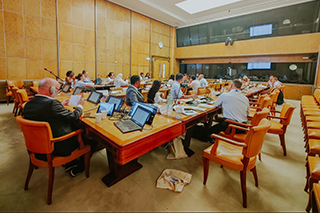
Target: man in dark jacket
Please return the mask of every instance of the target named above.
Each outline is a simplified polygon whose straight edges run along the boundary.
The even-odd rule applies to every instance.
[[[138,89],[140,88],[140,77],[137,75],[133,75],[130,79],[131,86],[130,84],[126,92],[126,104],[130,106],[132,106],[132,105],[134,101],[139,102],[144,102],[144,98],[142,94],[140,93]]]
[[[41,80],[38,87],[39,93],[25,105],[23,113],[25,119],[48,122],[51,128],[52,132],[54,138],[62,136],[72,132],[77,129],[74,124],[82,114],[84,102],[82,99],[79,101],[77,106],[73,112],[66,109],[64,106],[68,105],[69,99],[61,102],[56,99],[55,98],[59,91],[60,84],[56,81],[50,78],[46,78]],[[73,151],[79,147],[79,144],[77,140],[77,136],[76,136],[61,142],[54,143],[54,149],[53,156],[69,156]],[[67,165],[66,166],[66,171],[69,170],[71,175],[74,176],[81,173],[84,169],[83,158],[79,161],[81,162],[75,161]],[[36,158],[46,161],[46,155],[42,154],[36,154]]]

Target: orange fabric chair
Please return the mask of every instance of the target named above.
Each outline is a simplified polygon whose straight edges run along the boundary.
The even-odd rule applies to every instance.
[[[319,212],[320,206],[320,184],[316,183],[315,184],[314,182],[313,187],[311,198],[311,202],[312,212]]]
[[[305,190],[307,193],[309,189],[309,200],[306,209],[307,212],[309,212],[311,208],[311,199],[313,187],[314,183],[318,183],[318,182],[320,179],[320,158],[316,157],[309,156],[307,160],[306,166],[307,174],[306,179],[307,177],[306,185],[304,190]]]
[[[266,97],[261,98],[261,103],[254,103],[258,106],[257,107],[253,106],[250,106],[250,112],[248,117],[249,117],[250,120],[254,115],[256,112],[260,111],[264,108],[271,108],[272,104],[272,99],[270,97],[266,96]]]
[[[188,94],[189,92],[189,95],[193,95],[197,92],[194,90],[189,90]]]
[[[87,179],[89,176],[90,150],[90,146],[83,143],[81,136],[82,130],[78,130],[63,136],[57,138],[53,138],[51,129],[49,123],[27,120],[20,116],[16,117],[16,119],[19,124],[22,131],[24,135],[26,147],[29,154],[29,158],[30,162],[28,174],[26,180],[24,189],[27,190],[30,179],[34,170],[35,166],[40,167],[49,167],[49,180],[48,185],[47,204],[50,205],[52,201],[52,193],[54,177],[54,167],[60,166],[78,158],[83,155],[85,155],[85,171]],[[70,156],[62,157],[55,157],[51,154],[54,150],[54,143],[65,140],[72,137],[78,135],[78,140],[81,148],[74,150]],[[35,158],[35,153],[46,154],[48,160],[46,161],[39,160]]]
[[[202,95],[206,94],[206,89],[203,87],[198,87],[197,94],[198,95]]]
[[[290,123],[290,122],[294,109],[297,107],[291,103],[285,103],[281,111],[282,112],[270,110],[272,111],[271,112],[277,113],[281,113],[279,117],[275,116],[268,116],[269,119],[275,118],[276,119],[280,119],[280,122],[270,120],[271,124],[271,126],[268,131],[268,133],[274,134],[278,134],[280,139],[281,145],[283,149],[284,156],[286,156],[285,136],[286,131],[287,127]]]
[[[34,97],[32,96],[29,97],[27,94],[26,90],[22,89],[18,89],[20,90],[17,90],[18,100],[19,98],[19,104],[18,106],[19,110],[18,115],[21,115],[23,111],[23,109],[26,103],[27,102],[32,98]]]
[[[203,151],[203,163],[204,179],[203,184],[205,185],[207,181],[208,174],[209,168],[209,161],[213,161],[223,166],[226,166],[232,169],[239,170],[240,174],[241,184],[243,200],[243,207],[246,208],[247,206],[246,179],[246,173],[248,169],[253,173],[255,180],[255,184],[258,188],[258,179],[256,171],[256,157],[260,152],[265,136],[267,131],[270,126],[270,122],[266,119],[262,119],[257,127],[251,127],[245,139],[244,143],[239,142],[217,135],[213,134],[210,136],[216,138],[215,143]]]
[[[9,105],[9,101],[11,96],[13,97],[11,89],[13,88],[11,87],[18,87],[20,89],[24,87],[24,83],[23,80],[7,80],[6,83],[7,83],[6,90],[7,105]]]
[[[18,88],[17,87],[13,87],[11,88],[12,96],[14,99],[14,106],[12,114],[13,112],[16,117],[19,108],[18,108],[20,101],[19,103],[19,98],[17,92]]]

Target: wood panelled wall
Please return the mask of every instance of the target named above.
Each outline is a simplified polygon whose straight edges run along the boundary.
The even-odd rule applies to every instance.
[[[171,57],[170,73],[179,72],[174,56],[175,51],[172,39],[176,37],[174,28],[104,0],[0,0],[0,79],[40,79],[44,77],[52,77],[49,73],[43,70],[44,66],[58,75],[58,62],[60,69],[60,77],[64,78],[67,71],[71,69],[77,74],[86,69],[89,73],[89,77],[95,78],[96,72],[104,78],[109,72],[122,73],[124,77],[142,72],[146,73],[150,71],[152,60],[148,61],[145,58],[154,56]],[[161,41],[164,46],[161,50],[157,44]],[[58,23],[58,36],[57,33],[57,21]]]

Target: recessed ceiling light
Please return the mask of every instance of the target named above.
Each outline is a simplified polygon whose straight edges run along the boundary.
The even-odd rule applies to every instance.
[[[237,2],[241,1],[243,0],[188,0],[175,4],[176,6],[189,13],[190,14],[192,14],[208,10],[219,7]]]

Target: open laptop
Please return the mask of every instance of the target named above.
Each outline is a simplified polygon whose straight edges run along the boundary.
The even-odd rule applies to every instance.
[[[99,106],[97,110],[97,113],[101,113],[102,110],[106,110],[107,111],[107,115],[111,116],[113,113],[115,109],[115,105],[117,104],[114,103],[100,102]]]
[[[71,85],[67,84],[63,85],[63,86],[61,91],[65,93],[68,93],[70,91]]]
[[[85,87],[76,87],[73,93],[73,95],[77,95],[83,92],[84,88]]]
[[[132,117],[138,107],[139,106],[140,106],[144,108],[145,108],[151,112],[151,114],[149,118],[146,123],[146,124],[151,125],[153,121],[155,115],[156,115],[158,108],[157,106],[152,106],[154,105],[138,102],[136,102],[134,101],[129,112],[129,116]]]
[[[92,103],[97,104],[99,103],[101,98],[102,98],[103,94],[102,93],[94,92],[95,91],[91,92],[88,98],[87,97],[87,101]]]
[[[127,120],[116,122],[114,124],[122,133],[126,133],[131,132],[137,130],[142,130],[146,122],[149,118],[151,113],[150,111],[140,106],[139,105],[132,117],[131,120]]]
[[[121,108],[124,103],[124,98],[117,97],[109,95],[107,101],[105,101],[109,103],[113,103],[117,104],[115,106],[115,111],[118,112],[119,112]]]

